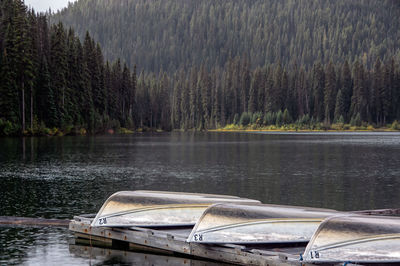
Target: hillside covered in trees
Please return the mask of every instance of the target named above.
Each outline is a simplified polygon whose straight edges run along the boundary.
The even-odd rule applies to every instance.
[[[0,135],[37,134],[55,134],[60,130],[65,133],[103,133],[111,130],[118,130],[122,127],[132,129],[156,129],[171,130],[175,129],[196,130],[218,128],[234,123],[244,125],[252,124],[256,127],[293,125],[301,129],[320,129],[329,127],[333,123],[342,124],[349,123],[355,126],[383,126],[393,122],[392,127],[399,129],[396,120],[400,120],[400,72],[397,46],[390,46],[398,40],[395,31],[384,34],[386,40],[382,54],[371,52],[362,56],[351,55],[347,61],[332,56],[310,63],[294,60],[289,62],[268,60],[259,65],[251,62],[251,55],[245,53],[240,56],[228,56],[225,63],[219,63],[205,57],[191,63],[187,59],[175,72],[170,69],[150,71],[143,66],[129,68],[124,62],[124,57],[113,62],[104,59],[101,47],[87,32],[81,40],[72,28],[68,28],[61,23],[51,24],[48,16],[26,9],[22,0],[3,0],[0,5]],[[388,13],[397,12],[399,8],[391,1],[382,1],[386,5],[393,4]],[[361,5],[373,5],[371,1],[354,1]],[[338,8],[345,4],[340,1],[327,1],[328,5],[338,2]],[[243,45],[242,40],[232,37],[239,45]],[[263,46],[258,48],[260,53],[266,52]],[[123,6],[130,1],[117,1]],[[153,49],[154,61],[158,53]],[[89,2],[81,0],[76,5]],[[399,23],[396,19],[392,19],[393,24]],[[233,55],[234,46],[228,54]],[[198,1],[200,6],[207,1]],[[152,53],[149,45],[148,57]],[[215,52],[218,57],[224,53]],[[274,54],[281,54],[277,49]]]
[[[315,62],[340,64],[347,60],[351,65],[357,60],[367,67],[372,67],[377,57],[385,62],[393,56],[400,57],[400,2],[396,0],[337,0],[333,1],[319,0],[166,0],[79,0],[60,13],[53,16],[52,20],[55,24],[60,20],[65,24],[73,27],[82,39],[88,30],[96,41],[100,43],[106,59],[113,60],[123,58],[131,68],[136,64],[140,69],[157,73],[162,70],[172,73],[181,67],[200,66],[203,62],[208,69],[215,66],[224,67],[230,57],[247,56],[251,65],[251,69],[268,64],[281,63],[285,66],[295,62],[307,69],[311,68]]]
[[[87,34],[82,43],[72,29],[66,29],[61,22],[50,27],[46,16],[27,9],[22,0],[2,0],[0,6],[0,135],[35,134],[56,134],[59,129],[67,133],[81,130],[95,133],[122,126],[133,128],[133,105],[135,93],[136,79],[135,73],[131,71],[118,60],[113,64],[105,63],[100,46]]]

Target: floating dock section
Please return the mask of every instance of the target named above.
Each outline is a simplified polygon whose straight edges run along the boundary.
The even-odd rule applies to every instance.
[[[327,209],[262,204],[257,200],[221,195],[173,192],[147,191],[121,191],[110,196],[96,215],[88,215],[76,216],[69,224],[69,229],[76,235],[75,244],[82,244],[87,246],[109,248],[110,250],[141,251],[145,254],[160,254],[176,258],[187,258],[191,261],[207,261],[211,263],[225,263],[241,265],[350,265],[350,263],[365,264],[400,264],[400,218],[396,216],[387,217],[383,215],[395,215],[399,209],[350,212],[343,212]]]
[[[191,227],[173,228],[174,229],[158,228],[132,227],[128,228],[96,227],[90,226],[95,216],[77,216],[69,223],[69,228],[75,235],[77,243],[81,242],[94,247],[104,247],[131,250],[140,250],[146,252],[207,260],[211,262],[220,262],[239,265],[313,265],[300,262],[300,255],[305,251],[305,246],[301,244],[297,246],[272,246],[264,245],[260,246],[254,245],[212,244],[189,243],[186,241],[192,229]]]

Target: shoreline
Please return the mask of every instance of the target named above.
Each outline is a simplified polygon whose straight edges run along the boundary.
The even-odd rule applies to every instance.
[[[287,133],[352,133],[361,132],[368,133],[366,132],[377,133],[400,133],[400,129],[395,129],[388,127],[373,128],[369,127],[368,128],[362,127],[352,127],[344,129],[336,129],[332,128],[326,129],[298,129],[283,126],[278,128],[274,126],[255,128],[252,126],[242,127],[244,126],[235,126],[229,125],[222,128],[197,130],[189,129],[190,130],[174,129],[169,131],[165,131],[160,129],[143,129],[141,128],[134,130],[123,128],[116,130],[108,130],[104,132],[91,134],[85,130],[76,132],[64,132],[58,129],[50,134],[43,134],[43,132],[37,134],[27,133],[19,135],[0,136],[0,138],[8,138],[6,137],[14,138],[37,137],[54,137],[77,136],[103,136],[124,135],[139,134],[154,133],[177,132],[201,132],[224,133],[252,133],[257,132],[280,133],[278,132]]]
[[[300,130],[290,129],[228,129],[220,128],[222,129],[218,129],[206,130],[209,132],[233,132],[231,133],[238,132],[272,132],[270,133],[277,132],[299,133],[313,133],[334,132],[341,133],[350,132],[377,132],[375,133],[384,132],[399,132],[400,134],[400,130],[395,130],[386,128],[382,128],[371,130],[366,129],[346,130],[338,130],[332,129],[324,130],[298,129]]]
[[[313,127],[311,128],[306,125],[299,126],[294,124],[290,124],[281,126],[269,125],[271,126],[264,126],[250,125],[244,126],[232,124],[228,125],[224,127],[213,129],[207,131],[214,132],[282,132],[297,133],[295,132],[304,133],[310,133],[333,132],[342,133],[349,132],[400,132],[400,128],[396,125],[398,125],[396,122],[395,126],[375,127],[371,125],[357,126],[352,126],[349,124],[332,124],[328,126],[319,125],[318,127]]]

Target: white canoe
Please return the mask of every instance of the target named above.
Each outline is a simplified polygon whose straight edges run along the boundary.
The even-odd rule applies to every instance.
[[[339,212],[333,210],[327,209],[259,204],[258,205],[215,204],[208,208],[196,224],[186,242],[191,242],[221,244],[258,244],[289,243],[308,242],[322,221],[327,217],[340,214]]]
[[[372,263],[376,264],[391,263],[396,264],[400,263],[400,217],[367,216],[357,215],[349,215],[345,216],[331,217],[322,222],[315,234],[307,246],[303,256],[304,262],[317,263],[335,263],[346,262],[366,264]]]
[[[260,202],[256,200],[249,199],[232,196],[205,194],[173,192],[151,191],[122,191],[116,193],[109,197],[103,205],[90,226],[125,227],[139,226],[144,227],[190,226],[193,226],[201,216],[206,208],[215,203],[226,202],[240,204],[259,204]]]

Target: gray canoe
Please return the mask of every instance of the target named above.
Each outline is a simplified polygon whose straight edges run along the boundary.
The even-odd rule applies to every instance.
[[[215,203],[226,202],[241,204],[259,204],[260,202],[256,200],[249,199],[232,196],[205,194],[173,192],[151,191],[122,191],[114,194],[107,199],[96,216],[91,225],[96,226],[121,227],[143,226],[152,227],[185,226],[193,226],[203,213],[206,208]]]
[[[305,250],[303,257],[305,262],[318,263],[333,263],[348,262],[365,264],[363,263],[400,263],[400,217],[365,216],[357,215],[351,215],[347,216],[341,216],[328,218],[321,224]]]
[[[261,204],[257,205],[214,204],[207,209],[195,226],[186,242],[213,243],[224,244],[228,243],[237,244],[293,243],[304,242],[308,242],[322,221],[327,217],[340,214],[339,212],[333,210],[327,209],[288,206],[270,205]]]

